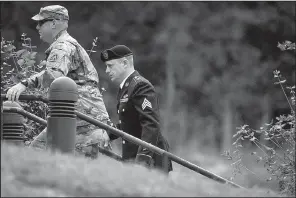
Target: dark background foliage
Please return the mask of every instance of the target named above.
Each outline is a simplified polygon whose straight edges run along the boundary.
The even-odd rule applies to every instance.
[[[38,47],[37,62],[44,58],[44,52],[48,46],[39,39],[39,35],[35,28],[37,24],[30,18],[39,11],[40,7],[53,4],[60,4],[67,8],[70,16],[69,33],[75,38],[88,50],[92,47],[92,40],[98,36],[99,42],[91,58],[99,73],[101,86],[107,90],[104,94],[105,101],[112,120],[116,123],[117,118],[115,110],[117,87],[111,84],[104,71],[106,66],[100,61],[100,51],[117,44],[123,44],[128,46],[134,51],[135,65],[136,69],[154,84],[160,97],[163,132],[170,142],[173,149],[191,143],[197,147],[203,147],[216,148],[218,152],[231,146],[232,137],[237,127],[247,123],[256,129],[265,122],[270,122],[273,117],[289,110],[288,105],[278,85],[274,85],[273,72],[277,68],[287,80],[287,86],[295,84],[295,54],[291,51],[281,52],[277,47],[277,43],[287,40],[294,40],[295,34],[295,4],[291,2],[1,2],[1,36],[8,40],[13,40],[17,48],[21,46],[21,35],[25,32],[32,40],[32,44]]]

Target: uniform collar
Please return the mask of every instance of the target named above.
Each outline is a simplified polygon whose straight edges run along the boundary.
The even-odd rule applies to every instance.
[[[127,77],[127,79],[126,79],[122,82],[122,86],[120,86],[120,87],[117,94],[117,99],[119,100],[122,96],[122,95],[126,89],[123,88],[127,88],[130,83],[135,76],[139,76],[139,73],[135,70],[134,72]]]
[[[49,53],[56,42],[61,39],[68,35],[68,34],[67,30],[62,30],[62,31],[58,33],[55,37],[53,42],[50,46],[45,52],[45,53]]]
[[[55,35],[54,42],[58,40],[60,38],[67,34],[68,34],[67,31],[68,30],[64,30],[60,31],[56,36]]]
[[[126,81],[135,71],[133,71],[128,75],[127,76],[123,81],[122,81],[120,85],[120,89],[122,89],[124,85],[124,84]]]

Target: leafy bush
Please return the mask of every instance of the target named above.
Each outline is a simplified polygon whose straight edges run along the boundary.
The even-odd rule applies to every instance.
[[[256,152],[251,152],[251,155],[255,157],[257,163],[262,162],[270,176],[266,181],[276,180],[278,184],[280,192],[285,195],[295,196],[295,139],[295,119],[295,85],[291,87],[287,87],[285,89],[283,85],[287,82],[282,77],[279,70],[274,71],[274,78],[278,81],[274,83],[280,85],[281,88],[286,98],[291,110],[288,114],[276,117],[275,121],[266,124],[258,130],[255,130],[246,125],[239,127],[237,133],[232,136],[237,139],[232,143],[235,149],[232,151],[225,151],[222,155],[227,157],[230,160],[234,161],[231,165],[233,168],[233,174],[230,180],[233,180],[237,174],[241,173],[242,168],[253,174],[257,174],[247,168],[242,162],[244,156],[242,153],[243,143],[250,142],[253,144],[261,151],[260,154]],[[295,50],[295,43],[287,41],[282,44],[278,43],[278,47],[282,50]],[[290,100],[285,91],[289,89]]]
[[[7,90],[11,87],[18,83],[23,79],[30,77],[30,76],[39,72],[45,67],[45,62],[41,61],[37,66],[36,63],[36,56],[37,52],[32,50],[37,48],[36,46],[32,46],[31,40],[24,32],[21,37],[22,39],[22,49],[16,49],[13,41],[7,41],[2,37],[1,44],[1,73],[5,73],[1,79],[1,94],[6,94]],[[20,103],[23,108],[27,111],[32,113],[46,120],[48,109],[47,105],[40,101],[21,101]],[[39,134],[45,127],[40,124],[28,119],[25,124],[25,141],[32,141],[33,137]],[[25,94],[44,95],[47,91],[47,89],[28,89],[23,93]]]

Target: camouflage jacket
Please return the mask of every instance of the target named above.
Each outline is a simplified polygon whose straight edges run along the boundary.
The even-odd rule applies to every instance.
[[[91,61],[89,56],[83,47],[72,37],[64,30],[56,36],[55,40],[45,52],[46,54],[45,65],[46,63],[46,69],[32,76],[28,80],[29,84],[28,85],[29,87],[42,88],[48,88],[54,79],[62,76],[66,76],[72,79],[77,83],[79,96],[77,108],[80,112],[88,114],[97,119],[105,122],[109,121],[109,116],[106,109],[103,99],[102,95],[99,90],[98,86],[99,81],[98,74],[94,66]],[[79,122],[78,125],[85,125],[85,122]]]

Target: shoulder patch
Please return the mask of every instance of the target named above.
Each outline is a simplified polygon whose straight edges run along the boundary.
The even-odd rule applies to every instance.
[[[140,76],[135,76],[133,79],[133,81],[136,83],[145,81],[144,80],[144,78]]]
[[[146,107],[148,107],[152,109],[152,105],[150,101],[148,99],[144,98],[142,105],[142,110],[144,111]]]
[[[48,61],[51,62],[55,62],[58,58],[58,54],[54,53],[55,54],[49,55]]]
[[[57,42],[52,48],[52,50],[61,50],[69,54],[74,50],[74,52],[76,48],[75,47],[73,44],[67,41],[59,41],[61,42]]]

